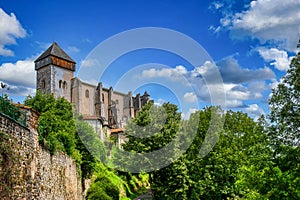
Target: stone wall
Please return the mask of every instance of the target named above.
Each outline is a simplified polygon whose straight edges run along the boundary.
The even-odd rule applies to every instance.
[[[54,84],[53,93],[55,98],[62,97],[63,97],[69,101],[70,103],[71,101],[71,93],[70,95],[71,89],[71,80],[74,76],[74,72],[70,70],[64,68],[53,66],[52,67],[52,71],[51,71],[53,78],[53,86]]]
[[[72,88],[71,86],[72,101],[73,105],[75,105],[76,112],[81,114],[85,116],[97,116],[95,109],[95,102],[96,86],[83,82],[79,79],[78,78],[74,78],[73,80],[72,78]]]
[[[47,93],[49,94],[53,92],[51,78],[52,77],[51,72],[51,66],[47,66],[38,70],[37,74],[36,89],[42,91],[42,93]]]
[[[24,127],[16,122],[0,113],[0,132],[10,135],[12,139],[6,141],[2,139],[0,142],[4,143],[6,150],[1,152],[0,153],[0,177],[2,177],[0,185],[0,199],[16,199],[63,200],[79,200],[84,199],[84,193],[82,187],[82,182],[76,165],[70,157],[60,152],[59,152],[52,156],[38,144],[38,135],[36,130],[39,114],[27,108],[24,109],[27,111],[27,127]],[[4,155],[6,151],[10,151],[14,153],[13,156]],[[4,192],[5,187],[9,187],[10,191],[8,194]]]

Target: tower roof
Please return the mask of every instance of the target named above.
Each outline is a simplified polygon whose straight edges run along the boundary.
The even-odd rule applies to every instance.
[[[75,63],[75,61],[62,50],[59,45],[55,42],[42,54],[42,55],[38,57],[35,61],[36,62],[51,55],[65,60],[71,62]]]
[[[150,95],[146,92],[148,91],[145,91],[143,96],[145,96],[149,97]]]

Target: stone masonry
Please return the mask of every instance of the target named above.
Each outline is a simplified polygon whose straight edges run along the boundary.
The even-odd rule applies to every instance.
[[[38,113],[28,108],[23,108],[27,113],[27,128],[0,113],[0,132],[7,134],[15,138],[17,145],[12,147],[13,151],[18,155],[18,159],[12,169],[17,170],[12,174],[16,174],[15,180],[11,185],[12,192],[9,196],[1,198],[8,199],[28,199],[51,200],[80,200],[84,199],[84,194],[82,186],[82,182],[75,163],[68,155],[58,152],[54,155],[50,155],[50,153],[42,148],[38,143],[38,134],[36,130],[38,121]],[[4,167],[5,163],[0,164],[0,176],[4,176],[1,173],[5,171]]]

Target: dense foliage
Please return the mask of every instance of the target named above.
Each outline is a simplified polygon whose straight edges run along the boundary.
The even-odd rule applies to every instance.
[[[144,107],[139,113],[136,118],[129,123],[126,132],[129,139],[128,143],[124,145],[124,150],[141,153],[157,150],[176,138],[178,130],[183,140],[194,140],[188,150],[178,159],[166,167],[150,173],[151,188],[153,189],[155,199],[258,199],[300,199],[300,150],[299,146],[300,126],[300,52],[291,62],[290,68],[283,80],[273,92],[270,101],[271,112],[269,118],[262,117],[256,122],[245,113],[230,111],[223,111],[217,107],[208,107],[191,115],[189,120],[181,122],[178,118],[179,114],[175,105],[163,105],[167,110],[172,107],[172,114],[168,115],[166,123],[161,126],[159,113],[150,120],[151,105]],[[152,127],[161,127],[154,137],[140,138],[133,137],[148,130],[142,127],[150,123]],[[214,142],[209,146],[205,142],[208,133],[211,140],[218,137],[218,141],[207,155],[201,153],[203,149],[210,149]],[[174,153],[178,152],[179,143],[173,147]],[[216,126],[211,129],[211,123],[212,115]],[[196,132],[196,138],[190,138],[192,132]],[[130,127],[141,126],[140,129]],[[225,123],[223,127],[218,125]]]
[[[270,111],[271,109],[270,119],[272,123],[271,128],[270,135],[274,143],[275,148],[279,150],[281,145],[290,146],[296,145],[299,146],[300,142],[299,137],[300,139],[300,53],[298,53],[297,56],[292,59],[291,63],[286,75],[282,78],[282,82],[278,84],[277,88],[273,89],[272,95],[270,101]],[[300,44],[297,46],[300,47]]]
[[[26,119],[25,114],[21,112],[17,106],[13,105],[8,96],[9,95],[5,95],[7,94],[0,96],[0,112],[3,114],[24,125],[26,123]]]
[[[69,155],[76,159],[81,159],[78,153],[75,148],[76,144],[75,138],[76,132],[75,122],[73,118],[72,106],[66,99],[62,98],[55,99],[52,95],[45,95],[38,91],[35,97],[28,97],[25,101],[25,105],[29,106],[41,113],[38,124],[39,142],[47,149],[53,154],[58,149],[65,152]]]
[[[96,163],[99,161],[100,156],[103,156],[102,161],[103,159],[104,161],[106,152],[105,153],[105,148],[99,137],[95,132],[93,128],[86,122],[81,119],[81,117],[76,117],[75,121],[76,129],[75,141],[76,149],[80,152],[81,158],[80,167],[81,165],[82,174],[83,178],[89,178],[93,174]],[[93,157],[98,154],[101,154],[96,157]]]
[[[270,150],[266,145],[267,143],[266,136],[263,131],[263,127],[245,114],[240,112],[227,111],[223,116],[225,118],[224,129],[219,131],[219,140],[209,154],[202,158],[196,154],[188,152],[191,159],[190,171],[193,184],[191,190],[191,199],[223,199],[246,198],[249,188],[243,188],[240,186],[242,181],[248,181],[246,180],[240,180],[244,173],[243,169],[253,166],[260,166],[267,165],[270,158]],[[205,117],[203,114],[206,113],[206,118],[207,119],[213,110],[210,108],[206,108],[200,116]],[[200,123],[204,119],[200,118]]]
[[[193,142],[186,153],[170,165],[166,167],[151,173],[151,186],[154,192],[156,199],[222,199],[240,197],[244,196],[243,191],[239,190],[240,186],[237,183],[241,184],[239,178],[241,169],[265,161],[262,160],[270,157],[270,151],[266,146],[266,136],[263,132],[263,127],[245,114],[244,113],[229,111],[222,115],[219,113],[224,113],[220,108],[214,107],[206,108],[193,114],[188,121],[180,122],[179,114],[175,105],[166,104],[162,106],[168,110],[172,110],[172,114],[168,115],[166,122],[158,138],[155,142],[153,137],[140,139],[129,136],[130,140],[124,147],[127,150],[140,152],[148,150],[150,144],[155,144],[156,148],[165,145],[171,141],[174,137],[180,127],[181,134],[188,137],[180,139],[193,139]],[[207,134],[209,127],[212,114],[214,117],[216,127],[210,130],[214,131],[211,135],[219,136],[219,141],[208,155],[203,158],[199,151],[202,143]],[[141,123],[148,120],[145,113],[150,112],[150,105],[141,110],[142,114],[138,115],[131,123]],[[196,138],[189,138],[190,131],[197,131]],[[220,128],[225,119],[224,129]],[[172,152],[179,152],[176,148]],[[163,134],[168,140],[164,139]],[[129,127],[133,126],[129,124]]]
[[[119,200],[119,190],[107,177],[103,176],[99,176],[93,183],[89,189],[87,195],[87,199],[90,200],[100,199],[103,200]]]
[[[41,113],[38,123],[39,142],[53,154],[58,150],[65,152],[73,158],[81,167],[83,179],[91,176],[94,170],[94,167],[97,161],[95,157],[91,154],[90,150],[101,153],[103,156],[105,153],[105,149],[103,144],[91,126],[86,122],[82,121],[80,116],[73,117],[72,104],[63,98],[55,99],[51,94],[43,94],[39,90],[34,97],[28,96],[25,101],[25,105],[29,106]]]
[[[38,91],[35,97],[28,96],[25,101],[25,105],[29,106],[41,113],[38,123],[39,142],[53,154],[58,150],[65,152],[75,160],[80,168],[81,174],[84,179],[92,177],[93,181],[87,195],[87,199],[128,199],[127,196],[135,196],[135,193],[139,193],[139,189],[148,186],[148,175],[132,176],[123,176],[103,165],[100,161],[105,161],[106,157],[106,151],[104,145],[94,130],[87,122],[83,121],[81,116],[73,116],[72,106],[70,102],[63,98],[54,99],[53,95],[43,94],[39,91]]]
[[[131,199],[135,197],[142,192],[141,188],[145,188],[149,186],[148,179],[148,174],[131,175],[130,173],[122,173],[114,171],[106,167],[101,163],[97,163],[95,168],[95,172],[93,177],[93,181],[87,193],[87,198],[92,200],[97,199],[103,199],[116,200],[120,199],[123,200],[127,200]]]

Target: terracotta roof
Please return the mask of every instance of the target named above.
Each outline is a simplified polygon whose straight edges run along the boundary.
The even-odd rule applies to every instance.
[[[61,58],[68,61],[75,63],[75,61],[62,50],[59,45],[55,42],[42,54],[42,55],[38,57],[35,61],[36,62],[51,55],[55,56],[59,58]]]
[[[13,103],[13,105],[21,108],[27,109],[31,109],[31,107],[29,106],[25,106],[25,105],[18,102],[19,103]]]
[[[22,109],[30,110],[40,115],[40,113],[36,110],[35,110],[29,106],[25,106],[25,105],[18,102],[19,103],[14,103],[15,106]]]
[[[117,128],[115,129],[110,129],[110,133],[113,133],[124,132],[124,129],[122,128]]]

